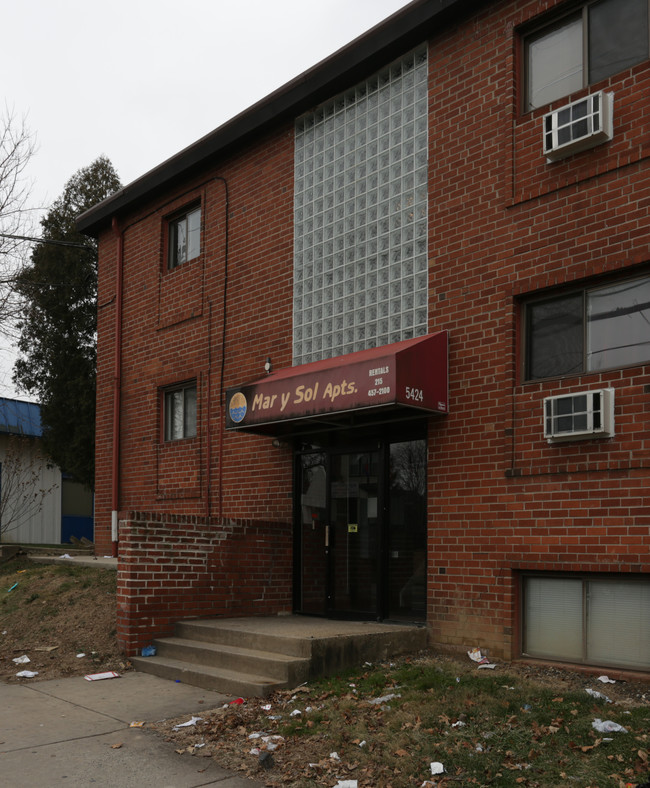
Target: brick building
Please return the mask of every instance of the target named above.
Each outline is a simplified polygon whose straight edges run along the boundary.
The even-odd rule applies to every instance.
[[[183,617],[288,613],[426,622],[432,646],[458,649],[479,645],[498,658],[525,656],[624,668],[650,669],[650,536],[647,486],[650,475],[650,76],[648,0],[507,0],[480,2],[417,0],[376,28],[80,217],[79,228],[99,239],[99,353],[95,535],[99,552],[119,548],[118,633],[129,654]]]

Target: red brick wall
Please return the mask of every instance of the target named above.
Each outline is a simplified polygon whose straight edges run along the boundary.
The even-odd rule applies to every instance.
[[[207,521],[204,517],[147,513],[124,513],[121,521],[120,558],[117,598],[117,624],[118,638],[127,655],[132,655],[157,636],[172,634],[174,622],[189,618],[226,616],[231,617],[259,614],[260,610],[272,614],[291,611],[291,527],[278,523],[238,520]]]
[[[280,367],[291,364],[291,277],[293,238],[284,229],[292,226],[292,130],[282,129],[250,150],[244,158],[227,163],[180,189],[182,195],[161,193],[159,201],[120,223],[124,247],[121,396],[120,400],[119,511],[152,512],[164,519],[168,533],[147,570],[131,570],[128,565],[147,552],[149,542],[141,527],[132,533],[134,517],[120,518],[120,557],[122,572],[118,636],[131,651],[157,631],[168,631],[170,620],[184,616],[278,612],[290,608],[291,580],[285,565],[292,546],[285,536],[292,512],[290,452],[272,447],[270,439],[220,433],[225,420],[220,396],[223,335],[224,286],[228,254],[228,297],[223,388],[261,375],[267,355]],[[96,549],[101,555],[110,552],[112,442],[116,304],[117,241],[111,230],[101,237],[99,317]],[[163,588],[167,562],[178,564],[175,517],[203,518],[204,553],[217,548],[224,557],[230,549],[234,561],[222,574],[205,569],[195,585],[201,590],[204,580],[212,590],[201,603],[202,592],[186,594],[173,605]],[[200,199],[202,207],[203,237],[202,256],[171,271],[167,271],[165,218]],[[198,437],[166,444],[162,439],[162,392],[164,387],[195,379],[198,386]],[[285,561],[263,570],[277,588],[277,598],[259,590],[251,576],[266,559],[265,541],[276,541]],[[244,560],[242,534],[260,540],[259,558]],[[142,577],[151,581],[145,603],[135,592]],[[230,601],[238,589],[247,589],[240,604]],[[247,594],[255,594],[256,605],[246,603]],[[224,533],[234,533],[224,548]],[[228,218],[225,186],[222,177],[228,182]],[[173,584],[177,596],[182,586]],[[180,571],[191,572],[191,563]]]
[[[434,644],[463,648],[477,645],[505,658],[517,653],[517,573],[528,569],[650,572],[646,490],[650,475],[650,365],[524,384],[519,373],[519,299],[542,289],[626,270],[643,271],[650,258],[649,63],[640,64],[595,87],[614,91],[614,141],[563,162],[548,165],[542,153],[541,110],[521,114],[518,67],[519,28],[559,2],[498,2],[430,40],[429,329],[450,331],[450,414],[432,418],[429,431],[428,522],[428,619]],[[166,194],[136,215],[122,219],[125,254],[119,508],[123,511],[156,512],[152,527],[144,515],[125,516],[121,531],[120,636],[129,649],[140,645],[180,616],[290,610],[291,463],[289,450],[272,448],[270,439],[222,432],[221,378],[225,257],[229,255],[224,387],[261,377],[265,357],[271,356],[275,369],[291,365],[293,222],[293,130],[289,123]],[[113,358],[117,242],[109,231],[100,240],[97,550],[109,550]],[[612,385],[616,393],[616,437],[550,446],[543,440],[542,401],[547,395]],[[160,389],[168,384],[196,378],[199,398],[198,438],[165,447],[160,438]],[[202,257],[173,272],[164,270],[164,217],[201,199],[204,243]],[[251,595],[242,580],[251,568],[243,561],[256,553],[256,538],[264,545]],[[212,564],[215,554],[230,550],[237,560],[227,566]],[[269,559],[276,535],[281,534],[279,565]],[[179,551],[183,552],[178,584],[170,575]],[[276,598],[260,594],[272,572]],[[214,176],[227,178],[229,228],[226,234],[226,189]]]
[[[517,570],[650,572],[646,487],[650,476],[649,366],[533,383],[521,383],[518,352],[518,297],[561,283],[586,281],[594,275],[633,267],[650,258],[647,210],[650,203],[650,171],[648,167],[650,63],[640,64],[593,88],[614,90],[614,141],[551,166],[542,154],[541,117],[548,107],[523,116],[519,110],[517,71],[518,27],[557,2],[499,3],[430,46],[431,118],[430,327],[450,330],[450,415],[432,425],[429,455],[429,620],[434,643],[461,648],[478,645],[506,659],[517,653]],[[612,385],[616,393],[616,438],[548,446],[543,437],[542,404],[544,396]]]

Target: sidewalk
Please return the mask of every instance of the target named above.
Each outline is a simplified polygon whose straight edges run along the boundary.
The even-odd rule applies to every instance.
[[[110,556],[77,555],[71,554],[66,554],[63,547],[60,555],[44,555],[30,554],[29,559],[36,563],[55,564],[63,564],[96,568],[117,570],[117,565],[118,559]]]
[[[0,684],[0,784],[17,788],[50,788],[55,785],[82,786],[94,785],[109,788],[197,788],[201,786],[217,786],[221,788],[262,788],[263,783],[236,776],[217,765],[211,758],[177,754],[172,744],[144,728],[129,728],[132,721],[152,722],[186,714],[200,716],[201,712],[221,705],[229,699],[221,694],[130,671],[119,678],[92,682],[80,677],[20,684]]]

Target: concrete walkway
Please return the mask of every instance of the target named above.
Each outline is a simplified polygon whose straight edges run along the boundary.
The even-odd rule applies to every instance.
[[[211,758],[177,754],[173,745],[145,728],[129,728],[132,721],[153,722],[183,715],[200,717],[201,711],[220,706],[229,699],[223,695],[133,671],[115,679],[90,682],[81,677],[20,684],[0,684],[0,784],[14,788],[51,788],[55,786],[104,786],[108,788],[195,788],[207,786],[222,788],[262,788],[263,783],[236,776],[217,765]]]
[[[70,554],[66,554],[63,548],[60,555],[49,555],[29,554],[29,559],[36,563],[67,565],[89,567],[101,569],[106,569],[117,570],[117,565],[118,559],[108,556],[78,555]]]

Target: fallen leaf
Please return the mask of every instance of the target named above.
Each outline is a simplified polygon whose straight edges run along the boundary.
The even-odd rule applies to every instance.
[[[399,757],[404,757],[409,755],[409,754],[406,750],[402,749],[398,749],[394,754]]]
[[[113,749],[118,749],[122,747],[124,743],[120,743],[122,742],[111,745],[112,750]]]
[[[602,739],[597,739],[594,743],[593,745],[587,745],[579,747],[580,750],[584,753],[585,753],[599,746],[602,741]]]

